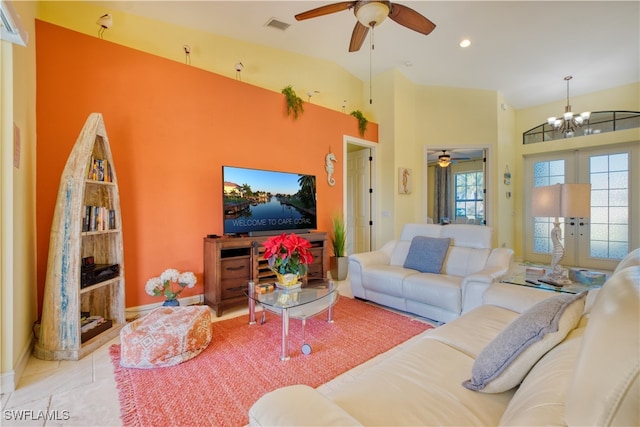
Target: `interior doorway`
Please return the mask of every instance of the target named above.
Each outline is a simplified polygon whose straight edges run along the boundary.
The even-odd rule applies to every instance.
[[[366,252],[373,250],[374,244],[374,230],[375,222],[373,216],[373,210],[375,193],[374,188],[374,176],[375,144],[362,140],[345,137],[344,144],[344,174],[345,178],[344,195],[344,204],[347,233],[347,254]]]
[[[491,222],[488,210],[488,191],[490,177],[488,171],[488,147],[455,147],[443,148],[425,147],[423,167],[424,178],[425,222],[443,223],[463,223],[481,225],[486,225]],[[444,157],[449,161],[439,166],[440,157]],[[437,185],[446,186],[438,191]],[[449,172],[444,177],[442,172]]]

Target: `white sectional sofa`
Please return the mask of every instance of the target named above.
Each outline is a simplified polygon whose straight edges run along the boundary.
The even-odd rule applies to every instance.
[[[264,395],[250,408],[249,417],[251,426],[407,425],[476,426],[577,426],[640,425],[640,267],[637,249],[607,281],[601,290],[593,290],[580,297],[501,283],[491,285],[484,295],[484,304],[449,323],[425,332],[378,363],[358,371],[354,378],[323,394],[308,386],[298,385],[282,388]],[[567,304],[553,316],[557,330],[542,328],[546,333],[502,366],[505,348],[505,337],[513,337],[519,326],[532,324],[531,315],[542,317],[540,308],[556,303],[561,297]],[[483,376],[486,360],[497,361],[504,369],[496,376],[488,376],[490,384],[479,392],[468,388],[462,384]]]
[[[441,322],[448,322],[482,303],[482,295],[489,285],[508,273],[513,254],[512,249],[502,248],[491,249],[492,228],[487,226],[460,224],[445,225],[431,224],[405,224],[399,239],[388,242],[377,251],[349,255],[349,272],[351,289],[354,296],[393,308],[412,313]],[[412,254],[414,261],[416,254],[412,245],[416,236],[437,239],[450,239],[448,249],[441,268],[438,272],[422,272],[413,268],[405,268],[406,262]],[[424,261],[428,263],[434,257],[425,250]]]

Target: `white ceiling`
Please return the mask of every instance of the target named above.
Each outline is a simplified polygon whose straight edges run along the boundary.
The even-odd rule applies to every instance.
[[[640,81],[640,1],[420,1],[402,0],[397,2],[418,11],[438,26],[429,36],[424,36],[387,19],[376,30],[372,66],[374,75],[395,68],[400,69],[405,76],[417,84],[493,90],[500,91],[510,105],[518,109],[566,99],[565,75],[573,75],[569,93],[574,96]],[[369,79],[369,38],[359,52],[348,53],[348,44],[356,19],[351,10],[298,22],[293,15],[333,2],[323,1],[138,1],[95,2],[105,7],[105,11],[118,10],[242,40],[326,59],[339,64],[364,81]],[[285,31],[264,26],[272,17],[292,25]],[[464,50],[457,45],[466,36],[472,40],[472,46]],[[244,62],[250,62],[251,58],[239,58]]]

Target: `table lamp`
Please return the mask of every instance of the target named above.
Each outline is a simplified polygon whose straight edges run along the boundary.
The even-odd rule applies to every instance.
[[[591,184],[557,184],[548,186],[534,187],[532,193],[532,217],[555,217],[554,225],[550,234],[553,246],[551,262],[551,271],[545,275],[544,281],[560,286],[571,283],[559,262],[564,257],[564,249],[560,241],[562,237],[562,232],[560,228],[559,218],[590,218],[590,210]]]

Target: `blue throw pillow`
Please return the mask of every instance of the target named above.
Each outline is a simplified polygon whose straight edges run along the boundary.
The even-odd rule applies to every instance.
[[[428,273],[440,273],[450,244],[450,238],[437,238],[421,236],[415,236],[412,240],[406,259],[403,266],[412,269]]]
[[[570,294],[562,294],[543,300],[530,308],[514,320],[479,353],[472,368],[471,378],[461,385],[471,390],[489,393],[500,393],[511,389],[520,384],[530,370],[544,354],[561,342],[578,323],[583,313],[586,296],[586,292],[574,295]]]

